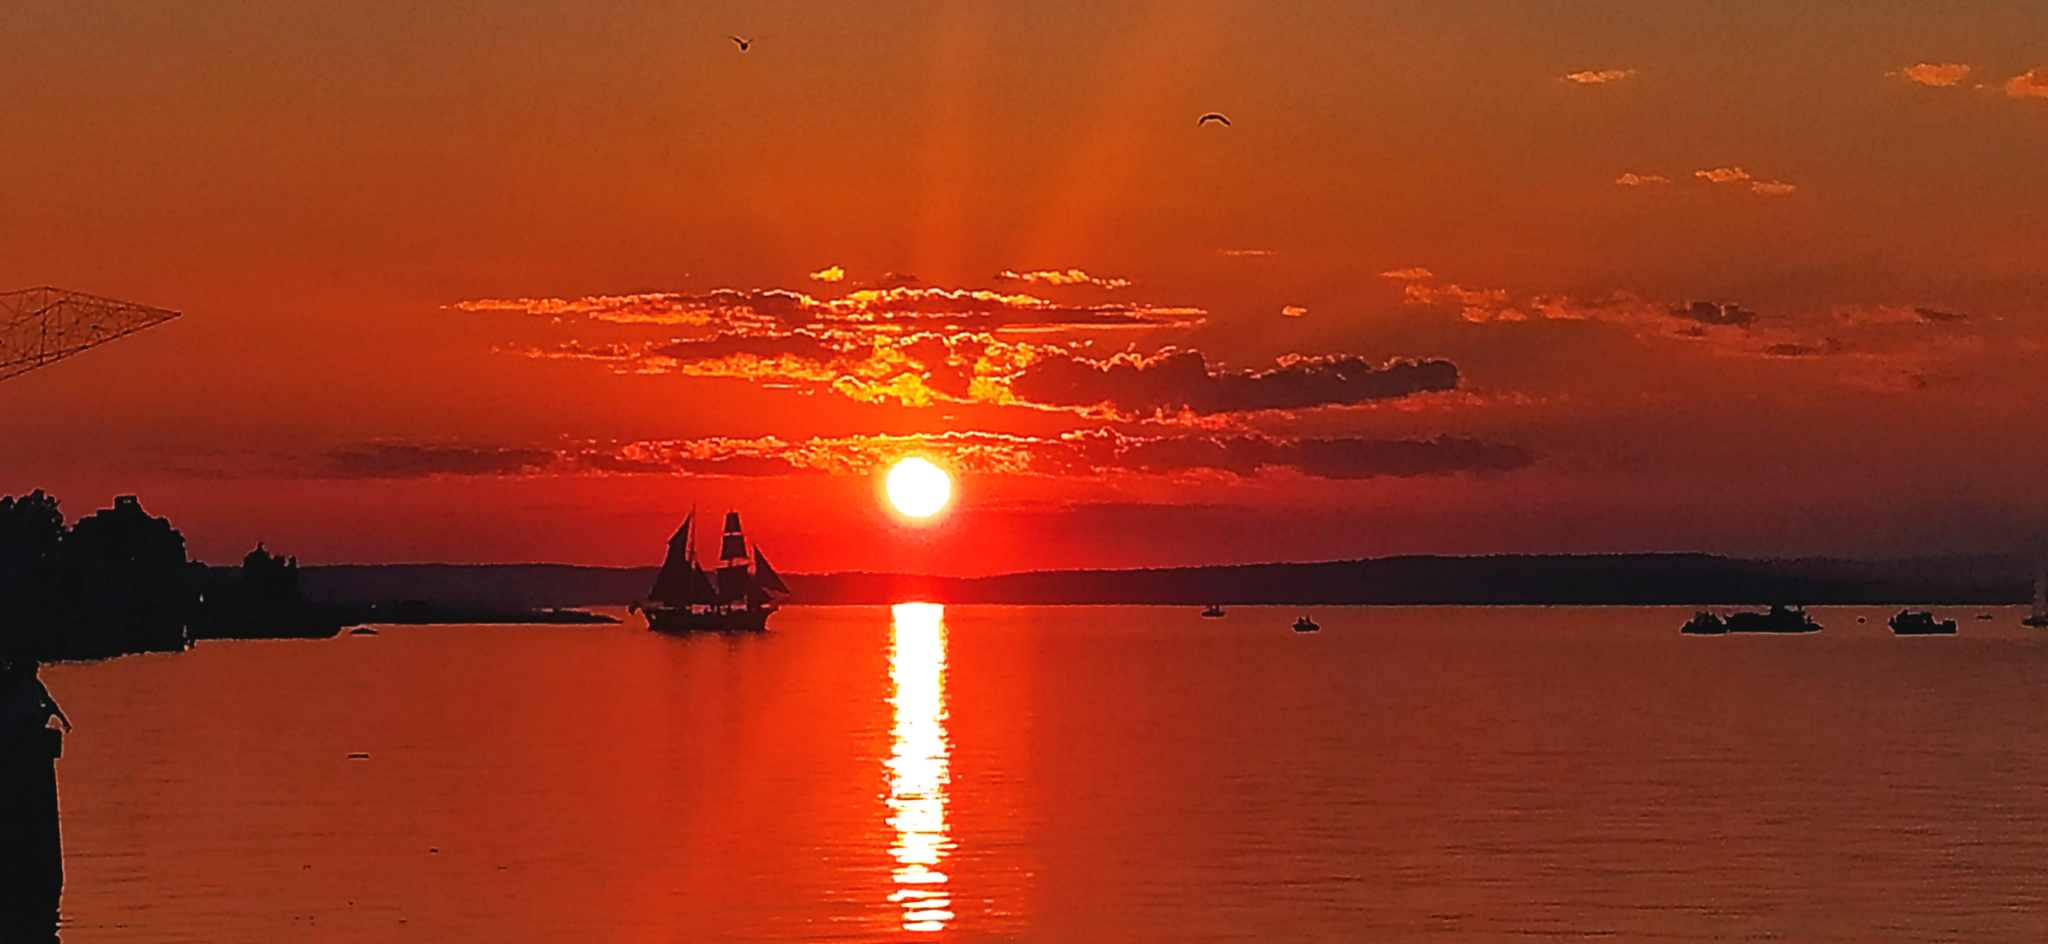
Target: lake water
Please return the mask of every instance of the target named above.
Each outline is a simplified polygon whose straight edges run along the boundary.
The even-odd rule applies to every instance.
[[[202,644],[192,652],[46,669],[45,680],[78,725],[58,766],[68,862],[63,941],[78,942],[1287,941],[1510,942],[1579,940],[2016,941],[2048,937],[2048,636],[1960,609],[1961,637],[1893,639],[1880,609],[1816,609],[1827,631],[1811,637],[1681,637],[1679,609],[1321,608],[1319,634],[1291,633],[1294,610],[1242,608],[1209,620],[1186,608],[790,608],[760,637],[662,638],[629,624],[597,627],[385,627],[377,637]]]

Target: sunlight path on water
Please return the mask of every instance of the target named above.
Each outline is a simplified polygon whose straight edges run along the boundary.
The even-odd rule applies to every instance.
[[[943,605],[906,602],[893,607],[890,663],[894,690],[891,700],[894,707],[893,753],[887,764],[890,770],[889,823],[897,832],[896,844],[889,850],[899,865],[893,872],[897,888],[890,897],[904,908],[903,928],[910,931],[940,931],[953,916],[946,875],[938,869],[941,860],[952,848],[945,821],[948,768],[945,689],[946,645]]]

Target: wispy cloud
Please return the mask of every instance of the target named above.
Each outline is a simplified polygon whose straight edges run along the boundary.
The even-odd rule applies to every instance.
[[[1297,306],[1284,306],[1281,310],[1281,315],[1285,317],[1296,318],[1304,316],[1308,313],[1308,308]]]
[[[384,479],[646,475],[754,478],[828,474],[867,475],[906,454],[922,454],[965,473],[1074,477],[1125,474],[1172,476],[1201,472],[1247,478],[1277,468],[1316,478],[1340,480],[1505,473],[1533,465],[1536,455],[1527,447],[1460,437],[1385,439],[1358,437],[1287,438],[1248,433],[1142,436],[1097,427],[1045,437],[984,432],[826,437],[791,442],[775,438],[572,442],[550,448],[373,442],[353,444],[316,455],[299,464],[303,474],[321,478]]]
[[[1658,338],[1700,347],[1722,357],[1802,358],[1825,364],[1835,380],[1848,385],[1881,389],[1922,389],[1937,365],[1962,358],[1982,348],[1985,336],[1974,320],[1949,308],[1920,305],[1858,305],[1768,314],[1728,301],[1656,302],[1623,291],[1588,299],[1549,294],[1521,296],[1499,289],[1412,282],[1403,288],[1408,305],[1456,308],[1463,319],[1476,323],[1590,321],[1612,325],[1642,338]]]
[[[995,277],[998,281],[1021,281],[1029,283],[1056,286],[1091,285],[1101,288],[1114,289],[1129,287],[1133,283],[1127,279],[1096,277],[1077,267],[1064,270],[1043,270],[1022,272],[1007,270],[998,273]]]
[[[1575,72],[1564,76],[1564,80],[1582,85],[1604,85],[1626,80],[1638,74],[1636,69],[1607,69],[1603,70]]]
[[[1970,65],[1958,63],[1920,63],[1887,73],[1888,76],[1902,77],[1917,84],[1933,87],[1950,87],[1958,85],[1968,78],[1972,71]]]
[[[1009,390],[1018,401],[1055,407],[1104,409],[1118,415],[1136,417],[1185,413],[1200,415],[1264,411],[1289,411],[1403,398],[1418,393],[1454,390],[1459,384],[1459,371],[1450,361],[1398,359],[1376,362],[1360,356],[1286,357],[1268,371],[1226,371],[1212,367],[1199,351],[1168,350],[1152,356],[1121,354],[1102,360],[1047,350],[1008,382]]]
[[[985,290],[903,286],[855,290],[837,298],[822,298],[785,289],[722,289],[700,294],[659,293],[556,299],[549,298],[485,299],[460,302],[450,307],[465,312],[521,312],[563,320],[577,318],[613,323],[711,327],[734,332],[779,332],[793,329],[859,326],[911,329],[953,328],[967,330],[1035,330],[1086,328],[1188,326],[1204,320],[1206,312],[1198,308],[1123,303],[1070,306],[1032,295]]]
[[[2008,95],[2015,98],[2039,98],[2048,99],[2048,67],[2037,67],[2007,81],[2004,86]]]
[[[808,273],[808,278],[815,281],[827,283],[837,283],[843,281],[846,276],[846,272],[841,266],[833,265],[820,270]]]
[[[1661,175],[1639,175],[1631,172],[1623,174],[1616,179],[1615,183],[1622,186],[1634,187],[1670,183],[1669,178]]]
[[[1712,169],[1695,171],[1694,176],[1716,184],[1724,184],[1751,181],[1752,177],[1747,171],[1739,167],[1722,167]]]
[[[1276,251],[1263,249],[1218,249],[1219,254],[1234,257],[1263,257],[1276,255]]]
[[[1788,182],[1758,180],[1741,167],[1721,167],[1705,170],[1695,171],[1694,176],[1718,185],[1744,184],[1750,192],[1763,195],[1786,195],[1796,192],[1797,186]]]
[[[1384,271],[1378,274],[1384,278],[1408,281],[1419,280],[1427,280],[1433,278],[1434,274],[1430,269],[1418,267],[1413,267]]]

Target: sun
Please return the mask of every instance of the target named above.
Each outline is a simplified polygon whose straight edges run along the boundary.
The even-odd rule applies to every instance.
[[[908,457],[898,461],[891,469],[886,480],[886,491],[892,505],[901,513],[911,518],[927,518],[944,508],[950,499],[952,487],[950,478],[946,472],[927,460],[919,457]]]

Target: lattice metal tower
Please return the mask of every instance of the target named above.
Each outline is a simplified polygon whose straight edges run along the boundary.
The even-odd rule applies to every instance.
[[[181,313],[48,287],[0,293],[0,381],[178,317]]]

